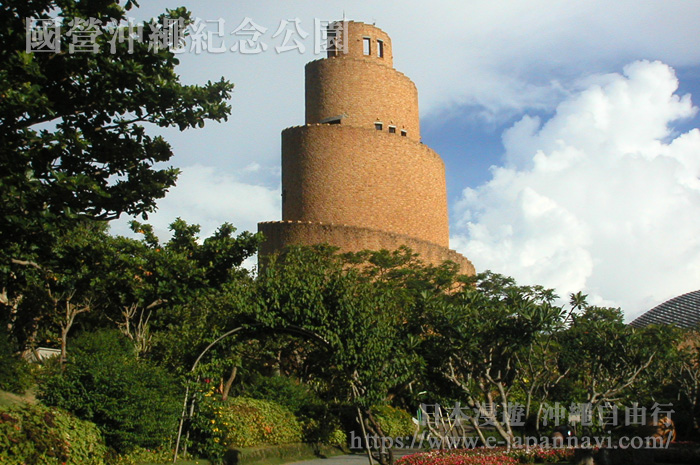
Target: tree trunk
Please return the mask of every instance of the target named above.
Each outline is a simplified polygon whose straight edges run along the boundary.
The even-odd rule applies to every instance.
[[[379,438],[380,444],[379,443],[378,462],[382,465],[393,465],[393,452],[391,447],[387,447],[384,440],[386,436],[381,426],[376,420],[369,409],[365,410],[366,415],[367,427],[374,436]]]
[[[364,439],[366,452],[368,457],[369,465],[374,465],[373,459],[368,439],[367,431],[366,430],[364,420],[362,416],[361,411],[359,407],[357,407],[357,413],[358,415],[357,420],[361,427],[362,433]]]
[[[222,400],[224,401],[228,399],[228,396],[232,385],[236,377],[238,367],[234,366],[230,374],[230,375],[225,384],[222,391]]]

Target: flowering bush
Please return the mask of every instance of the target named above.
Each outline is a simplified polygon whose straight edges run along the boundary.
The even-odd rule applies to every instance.
[[[102,436],[95,424],[81,420],[60,409],[44,407],[40,405],[25,404],[0,411],[0,463],[7,464],[83,465],[103,465],[107,450]]]
[[[289,409],[296,417],[302,426],[303,436],[303,441],[310,443],[336,444],[345,445],[348,439],[342,428],[338,416],[332,413],[329,404],[318,397],[307,385],[285,376],[275,376],[271,377],[259,376],[252,380],[251,384],[246,386],[245,393],[246,397],[271,401]]]
[[[200,412],[195,416],[193,427],[195,452],[210,459],[221,460],[227,448],[250,447],[264,445],[276,445],[302,442],[302,427],[292,412],[276,403],[270,401],[240,397],[231,398],[226,401],[219,400],[205,394],[200,405]]]
[[[229,447],[249,447],[267,444],[272,445],[301,442],[302,434],[301,427],[292,412],[274,402],[243,397],[237,397],[222,403],[217,410],[218,421],[224,433],[223,439]]]
[[[553,463],[567,461],[573,458],[573,449],[565,448],[551,448],[531,447],[533,448],[511,449],[508,455],[519,460],[520,463]]]
[[[507,455],[505,449],[495,449],[479,448],[473,449],[436,450],[425,453],[414,454],[403,457],[396,461],[396,465],[515,465],[519,463],[518,459]]]
[[[415,454],[403,457],[396,461],[396,465],[515,465],[521,463],[549,463],[567,461],[574,456],[572,449],[546,449],[537,447],[524,449],[488,448],[441,450]]]

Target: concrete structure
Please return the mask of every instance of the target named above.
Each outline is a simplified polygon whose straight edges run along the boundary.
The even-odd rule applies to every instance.
[[[326,243],[340,247],[344,251],[357,251],[365,249],[394,249],[406,244],[425,261],[436,265],[448,259],[459,264],[463,273],[474,274],[474,267],[468,259],[449,249],[448,213],[444,165],[439,155],[421,143],[417,89],[410,79],[393,68],[391,40],[386,33],[373,26],[356,22],[333,23],[338,29],[338,47],[328,52],[328,57],[306,64],[306,125],[285,129],[282,133],[282,221],[260,223],[258,228],[267,238],[260,251],[261,256],[282,250],[286,245]]]

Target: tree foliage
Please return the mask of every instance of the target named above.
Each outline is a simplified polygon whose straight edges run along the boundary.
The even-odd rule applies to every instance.
[[[434,303],[426,314],[426,324],[429,329],[424,335],[423,352],[440,376],[447,380],[456,389],[454,401],[464,399],[466,406],[495,426],[499,434],[509,442],[515,438],[509,415],[504,415],[513,399],[512,394],[524,376],[523,355],[532,349],[539,336],[556,328],[563,315],[562,309],[551,304],[555,296],[551,292],[540,287],[517,286],[511,278],[487,272],[476,277],[476,287],[467,286],[453,296]],[[472,421],[472,425],[480,432],[478,421]]]
[[[132,41],[114,40],[116,34],[126,34],[126,14],[136,1],[12,0],[0,3],[0,131],[0,285],[5,306],[13,300],[13,282],[29,262],[42,265],[58,234],[80,219],[110,220],[124,213],[144,216],[155,208],[155,203],[174,184],[178,170],[159,167],[173,156],[171,146],[160,136],[150,136],[145,129],[149,126],[188,128],[202,126],[206,120],[224,121],[231,110],[227,102],[233,85],[223,79],[203,85],[182,85],[175,70],[178,60],[171,49],[178,44],[168,43],[156,48],[148,38],[153,34],[162,34],[173,20],[183,28],[190,22],[190,14],[183,8],[170,11],[142,25],[145,39]],[[27,20],[48,20],[55,17],[62,18],[61,40],[69,41],[69,30],[76,36],[87,31],[94,31],[97,50],[79,53],[64,43],[58,53],[27,53]],[[100,21],[90,25],[90,18]]]
[[[623,323],[623,315],[620,309],[596,307],[584,304],[581,313],[573,315],[571,327],[561,335],[562,349],[560,360],[562,364],[576,368],[570,373],[579,382],[585,397],[578,400],[588,402],[595,408],[604,403],[621,400],[621,392],[634,385],[640,376],[651,364],[659,352],[659,348],[646,342],[643,331],[637,331]]]
[[[162,368],[148,361],[135,359],[131,344],[116,330],[85,334],[79,339],[74,352],[65,370],[48,374],[41,386],[40,397],[45,404],[60,407],[98,425],[109,446],[120,452],[127,452],[138,446],[151,448],[160,446],[173,437],[180,411],[179,382]]]

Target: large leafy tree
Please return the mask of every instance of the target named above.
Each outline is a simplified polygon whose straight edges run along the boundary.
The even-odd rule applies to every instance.
[[[15,304],[12,284],[21,278],[26,265],[40,266],[59,232],[80,219],[111,220],[122,214],[145,215],[155,208],[155,203],[176,181],[177,169],[159,166],[173,155],[170,145],[162,137],[147,135],[146,126],[177,127],[181,130],[204,125],[205,120],[225,120],[231,109],[226,103],[233,85],[224,80],[203,85],[183,85],[175,71],[178,60],[172,49],[176,35],[167,33],[175,27],[181,32],[190,20],[189,13],[183,8],[170,11],[140,26],[142,39],[134,39],[126,23],[126,15],[136,1],[11,0],[0,3],[0,125],[0,276],[1,304]],[[35,20],[62,19],[60,51],[37,53],[27,51],[27,28]],[[77,52],[74,41],[79,37],[91,38],[93,50]]]
[[[257,280],[259,307],[258,323],[278,332],[300,329],[304,331],[303,336],[318,347],[318,351],[309,355],[314,375],[323,381],[334,398],[351,406],[356,413],[363,431],[384,436],[382,429],[371,413],[371,406],[385,402],[391,390],[406,384],[419,361],[411,349],[410,340],[402,338],[402,327],[408,324],[401,279],[396,279],[393,285],[378,276],[375,263],[365,263],[362,270],[359,256],[352,257],[354,267],[347,266],[347,262],[328,248],[301,248],[291,248],[282,256],[266,262]],[[390,451],[382,450],[379,457],[380,463],[389,463],[392,459]],[[393,257],[401,263],[401,252]]]
[[[556,329],[564,315],[562,309],[552,304],[555,297],[552,291],[538,286],[519,286],[510,278],[488,272],[476,276],[476,286],[467,286],[450,298],[434,301],[426,308],[422,349],[425,358],[438,376],[448,381],[456,398],[465,400],[466,407],[461,419],[470,421],[484,441],[479,422],[490,423],[507,442],[512,443],[515,437],[512,422],[524,420],[524,416],[508,408],[512,405],[514,391],[522,384],[525,373],[523,363],[542,335]]]
[[[566,331],[561,333],[562,351],[559,359],[561,364],[571,368],[571,377],[579,389],[579,401],[589,402],[594,410],[608,402],[615,402],[621,399],[627,390],[640,381],[642,375],[665,348],[650,342],[650,332],[636,330],[623,323],[623,312],[618,308],[606,308],[589,305],[584,301],[581,305],[582,312],[573,315],[572,324]]]

